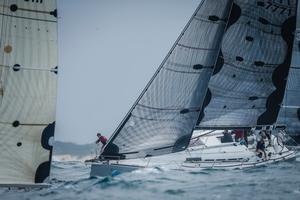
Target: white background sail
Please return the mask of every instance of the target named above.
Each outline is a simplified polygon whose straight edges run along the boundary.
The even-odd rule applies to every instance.
[[[292,59],[288,77],[287,82],[285,93],[278,119],[278,123],[287,125],[287,130],[288,134],[295,136],[300,136],[300,13],[299,15],[300,9],[300,5],[298,1],[296,32],[295,30],[295,37],[293,47]]]
[[[293,33],[295,28],[296,0],[269,1],[243,0],[234,0],[234,3],[228,26],[223,38],[221,50],[221,55],[222,61],[215,69],[215,73],[211,78],[208,86],[209,90],[204,107],[203,117],[199,126],[254,126],[257,124],[275,124],[284,94],[285,82],[290,66],[293,41]]]
[[[55,112],[57,68],[57,25],[56,0],[39,0],[35,1],[27,0],[0,0],[0,50],[1,54],[0,59],[0,167],[0,184],[31,184],[37,182],[42,182],[49,174],[51,154],[52,147],[48,145],[48,141],[49,137],[53,136]]]

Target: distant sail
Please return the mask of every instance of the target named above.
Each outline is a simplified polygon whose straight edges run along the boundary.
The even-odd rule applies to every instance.
[[[214,74],[210,80],[202,114],[198,123],[200,127],[235,126],[249,126],[273,124],[276,123],[277,118],[283,98],[287,77],[291,63],[292,51],[296,19],[296,14],[297,0],[282,0],[278,1],[260,0],[234,0],[234,2],[227,29],[224,36],[221,47],[220,58],[221,62],[215,67]]]
[[[24,185],[43,182],[49,174],[52,147],[49,143],[49,139],[53,136],[54,132],[57,70],[57,13],[55,0],[0,0],[0,50],[1,54],[0,65],[0,178],[0,185]]]
[[[300,15],[299,13],[300,9],[300,5],[298,1],[297,22],[295,36],[293,49],[292,56],[292,60],[287,83],[285,93],[280,112],[278,120],[278,123],[287,125],[287,133],[293,136],[300,136]]]
[[[197,121],[206,92],[209,79],[213,73],[213,69],[219,53],[221,40],[225,29],[232,4],[232,0],[204,0],[199,6],[157,71],[142,93],[125,118],[110,139],[104,151],[103,155],[120,156],[123,158],[132,158],[153,156],[175,152],[184,150],[188,146],[193,129]]]

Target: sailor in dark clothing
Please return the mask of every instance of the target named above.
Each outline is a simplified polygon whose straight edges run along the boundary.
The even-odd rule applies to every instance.
[[[256,150],[260,155],[261,153],[263,157],[264,155],[264,159],[267,159],[267,155],[265,149],[265,145],[264,138],[265,136],[263,132],[260,132],[259,136],[257,137],[257,141]]]
[[[272,145],[271,134],[272,134],[270,130],[268,130],[265,132],[267,139],[268,137],[268,143],[267,147],[271,146],[269,147],[271,147]]]
[[[221,139],[221,143],[228,143],[233,142],[233,139],[231,133],[228,132],[228,130],[224,130],[223,135],[223,137]]]
[[[96,144],[100,143],[101,142],[102,143],[101,152],[102,154],[102,151],[107,142],[107,138],[104,136],[103,136],[99,133],[97,133],[98,141],[97,139]]]

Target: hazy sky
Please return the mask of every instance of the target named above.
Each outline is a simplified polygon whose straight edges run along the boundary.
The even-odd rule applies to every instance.
[[[59,20],[59,81],[57,111],[57,122],[55,140],[71,142],[82,144],[94,142],[96,138],[96,132],[99,131],[108,137],[112,134],[154,73],[186,24],[201,0],[58,0]]]

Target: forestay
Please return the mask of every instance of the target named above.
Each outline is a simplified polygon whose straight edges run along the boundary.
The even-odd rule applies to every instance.
[[[191,135],[200,113],[202,104],[206,93],[208,81],[212,74],[215,63],[217,59],[220,47],[220,43],[225,29],[232,4],[232,0],[204,0],[199,6],[160,66],[155,74],[142,93],[125,118],[109,140],[108,144],[105,148],[103,155],[117,156],[121,158],[132,158],[153,156],[185,150],[184,149],[188,146]]]
[[[208,90],[205,100],[202,116],[199,120],[199,127],[251,126],[260,125],[267,125],[276,123],[277,118],[283,98],[286,84],[286,80],[291,63],[293,42],[296,18],[295,19],[297,0],[234,0],[234,2],[227,29],[222,40],[221,50],[219,59],[220,61],[216,67],[209,83]],[[294,101],[298,101],[298,98],[291,97]],[[299,84],[299,72],[296,76]],[[296,89],[291,84],[292,89]]]
[[[0,185],[24,185],[43,182],[45,178],[49,175],[52,147],[49,143],[49,139],[53,136],[54,132],[57,68],[57,21],[56,0],[0,0],[0,50],[1,54],[0,65],[0,174]]]

